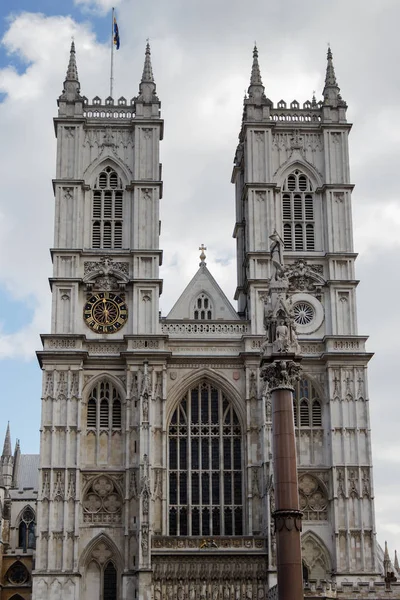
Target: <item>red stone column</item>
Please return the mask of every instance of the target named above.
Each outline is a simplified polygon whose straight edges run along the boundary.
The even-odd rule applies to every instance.
[[[301,547],[301,520],[302,514],[299,508],[296,451],[293,411],[293,385],[299,376],[300,366],[292,360],[275,360],[270,364],[263,366],[262,373],[263,379],[268,382],[272,398],[272,426],[275,493],[275,510],[274,515],[277,549],[278,600],[303,600],[303,589]]]

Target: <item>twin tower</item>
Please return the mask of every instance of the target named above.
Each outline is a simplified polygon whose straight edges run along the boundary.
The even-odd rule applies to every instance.
[[[166,318],[159,315],[159,297],[162,292],[159,206],[163,190],[159,154],[163,126],[148,44],[138,95],[131,100],[95,97],[91,102],[81,95],[73,43],[56,120],[57,158],[53,260],[51,333],[42,336],[43,348],[38,354],[43,376],[39,499],[37,505],[37,546],[33,582],[33,600],[262,600],[273,596],[276,579],[276,546],[272,518],[274,494],[270,391],[260,379],[260,350],[264,335],[264,311],[272,272],[269,237],[275,229],[284,242],[284,266],[302,357],[302,376],[296,385],[294,403],[300,506],[303,513],[302,558],[307,597],[361,598],[369,586],[384,595],[375,531],[366,367],[370,357],[357,330],[351,202],[346,105],[340,94],[329,49],[323,100],[274,104],[265,96],[256,47],[231,179],[235,185],[237,260],[236,312],[207,268],[203,252],[199,269]]]

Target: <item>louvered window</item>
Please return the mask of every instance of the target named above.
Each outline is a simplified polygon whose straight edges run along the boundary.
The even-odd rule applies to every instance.
[[[296,428],[318,428],[322,427],[322,403],[312,382],[308,378],[303,378],[296,384],[293,399],[294,423]]]
[[[97,433],[101,430],[110,430],[110,425],[112,429],[121,429],[122,425],[122,405],[120,396],[116,388],[109,381],[102,381],[92,388],[88,401],[87,408],[87,418],[86,420],[87,428],[92,430],[95,429]]]
[[[306,175],[297,170],[289,175],[285,182],[283,187],[282,206],[283,228],[285,249],[291,251],[315,251],[315,235],[314,196],[311,182]]]
[[[92,221],[92,247],[108,249],[117,248],[122,248],[123,199],[122,183],[116,172],[110,167],[108,167],[99,174],[93,192]]]
[[[243,535],[242,433],[237,416],[230,402],[220,391],[205,381],[190,390],[180,403],[173,415],[168,429],[169,445],[169,534],[183,536],[198,535],[202,536]]]

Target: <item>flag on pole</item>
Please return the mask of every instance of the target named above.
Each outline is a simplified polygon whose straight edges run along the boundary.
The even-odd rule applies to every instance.
[[[120,48],[120,40],[118,27],[117,22],[115,16],[114,17],[114,33],[113,42],[117,50]]]

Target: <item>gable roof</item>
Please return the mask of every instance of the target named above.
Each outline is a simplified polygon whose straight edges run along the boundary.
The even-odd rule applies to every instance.
[[[209,298],[212,308],[212,320],[240,320],[237,313],[220,287],[207,268],[205,263],[201,263],[199,269],[185,289],[167,316],[166,320],[174,320],[189,319],[194,320],[194,315],[195,303],[198,297],[203,293]]]

